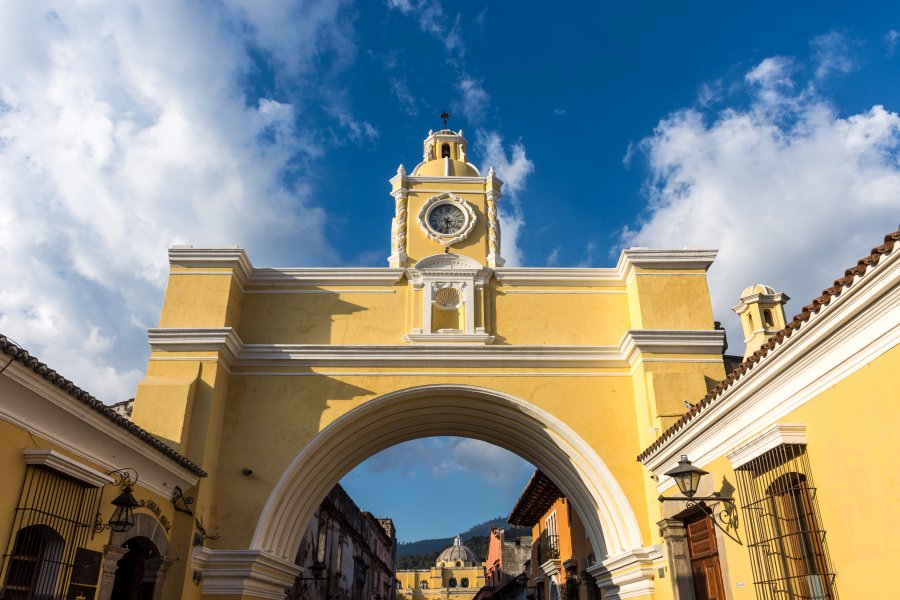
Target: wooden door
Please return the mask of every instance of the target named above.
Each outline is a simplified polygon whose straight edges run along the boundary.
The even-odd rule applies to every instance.
[[[710,517],[704,514],[700,514],[686,521],[692,576],[697,600],[725,600],[725,595],[714,528]]]

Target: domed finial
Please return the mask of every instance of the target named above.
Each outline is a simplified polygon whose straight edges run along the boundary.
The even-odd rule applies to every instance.
[[[462,545],[461,536],[459,535],[457,535],[454,540],[454,546],[460,546]]]
[[[398,175],[405,176],[406,174],[405,168],[404,167],[402,163],[398,166],[397,173]]]
[[[492,165],[489,169],[488,176],[490,177],[494,177],[495,175],[495,171],[493,166]]]

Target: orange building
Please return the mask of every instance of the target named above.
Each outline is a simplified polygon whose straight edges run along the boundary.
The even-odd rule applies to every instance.
[[[527,584],[534,591],[526,596],[538,600],[575,600],[601,600],[600,592],[586,569],[596,561],[581,521],[566,498],[553,482],[540,471],[536,471],[529,481],[507,520],[513,525],[532,528],[532,546],[531,559],[526,566]]]

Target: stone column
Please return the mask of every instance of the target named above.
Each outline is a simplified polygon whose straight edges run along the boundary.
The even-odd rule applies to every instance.
[[[168,571],[174,562],[163,557],[159,561],[156,567],[153,600],[162,600],[164,587]]]
[[[129,551],[125,547],[110,545],[105,545],[103,549],[103,559],[101,569],[100,583],[97,596],[97,600],[110,600],[114,584],[116,572],[118,567],[117,563]]]
[[[694,600],[695,598],[686,527],[683,521],[669,518],[661,520],[657,524],[660,528],[660,534],[666,543],[670,573],[674,596],[674,600]]]

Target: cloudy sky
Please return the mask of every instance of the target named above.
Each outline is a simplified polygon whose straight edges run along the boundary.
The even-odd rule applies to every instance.
[[[736,317],[728,310],[744,286],[759,280],[789,294],[793,313],[900,223],[900,6],[893,2],[750,3],[597,3],[491,2],[416,0],[359,1],[241,0],[69,0],[56,2],[0,0],[0,330],[106,402],[130,398],[147,362],[146,328],[156,324],[167,271],[166,249],[173,244],[244,246],[257,266],[386,265],[393,205],[386,182],[401,162],[411,167],[420,155],[422,138],[445,108],[470,140],[470,152],[480,167],[494,166],[506,183],[503,251],[512,264],[531,266],[611,266],[623,246],[712,247],[721,250],[709,276],[716,316],[728,326],[733,351],[740,348]],[[472,442],[446,439],[419,443],[418,452],[454,458],[412,472],[396,460],[372,460],[352,476],[416,478],[437,491],[449,473],[472,473]],[[527,468],[501,452],[481,451],[503,469],[527,478]],[[453,533],[438,531],[400,524],[403,539]],[[509,500],[498,497],[482,517],[507,512]],[[495,487],[512,490],[523,483],[500,476]]]

